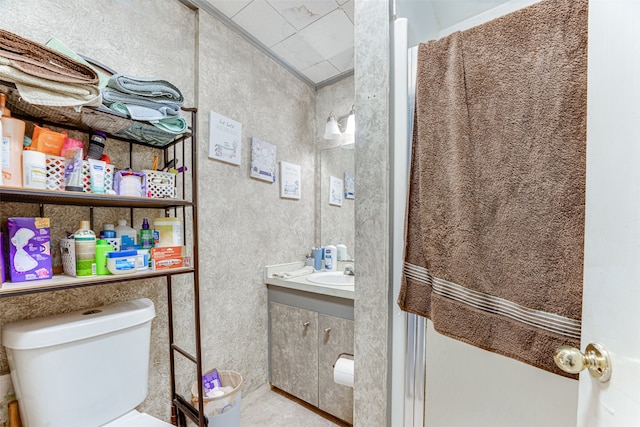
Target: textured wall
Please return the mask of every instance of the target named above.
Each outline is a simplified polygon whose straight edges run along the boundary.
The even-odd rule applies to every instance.
[[[182,90],[188,106],[194,103],[194,74],[195,60],[194,13],[176,1],[159,2],[152,0],[123,1],[95,0],[46,1],[42,0],[1,0],[0,27],[43,44],[53,35],[78,52],[98,60],[120,72],[145,77],[166,78]],[[169,421],[170,411],[166,287],[162,279],[137,281],[0,299],[0,325],[22,319],[43,316],[143,297],[152,298],[156,307],[156,317],[153,323],[149,395],[139,409]],[[45,206],[44,214],[52,219],[53,248],[57,247],[59,239],[66,230],[76,230],[80,219],[88,219],[89,208]],[[94,229],[100,230],[105,222],[115,223],[120,218],[129,218],[129,209],[103,209],[94,210]],[[9,216],[39,216],[37,206],[25,204],[3,204],[0,221],[4,222]],[[128,166],[128,146],[110,140],[105,150],[116,166]],[[134,149],[132,166],[137,169],[150,166],[151,151],[139,147]],[[143,216],[153,217],[162,215],[161,211],[136,211],[133,224],[139,227]],[[0,351],[0,374],[7,374],[8,368],[4,351]],[[0,413],[0,425],[6,420],[5,405]],[[78,133],[70,135],[85,140],[88,136]],[[59,254],[55,261],[59,265]]]
[[[267,327],[268,323],[267,290],[263,282],[263,269],[267,265],[304,259],[304,254],[313,243],[315,214],[315,92],[284,69],[213,18],[203,13],[200,17],[200,52],[199,101],[200,117],[199,166],[201,299],[203,310],[203,341],[205,366],[236,370],[245,377],[245,393],[249,393],[267,381]],[[301,200],[279,198],[279,171],[276,184],[249,178],[251,141],[253,136],[277,145],[277,160],[301,165]],[[210,110],[242,123],[241,165],[237,166],[207,158],[209,117]]]
[[[355,349],[356,365],[354,395],[355,426],[388,426],[388,346],[387,342],[390,300],[389,266],[390,262],[389,189],[389,101],[389,2],[384,0],[356,1],[355,16],[355,71],[356,107],[358,122],[356,133],[356,254],[358,263],[356,281],[355,304]]]
[[[316,204],[316,127],[315,92],[210,16],[191,11],[176,1],[132,0],[73,0],[65,2],[38,0],[0,0],[0,27],[42,43],[54,35],[79,52],[96,59],[123,73],[164,78],[177,85],[185,95],[187,107],[198,104],[199,146],[199,248],[204,368],[235,369],[245,377],[244,393],[248,394],[267,381],[267,295],[262,278],[264,265],[300,260],[315,240]],[[150,393],[140,409],[165,420],[169,420],[169,383],[166,290],[162,279],[55,292],[0,300],[0,324],[13,321],[146,296],[155,300],[157,314],[153,329]],[[280,199],[278,185],[249,178],[250,139],[253,135],[277,145],[277,159],[302,165],[301,200]],[[243,123],[242,162],[240,167],[207,158],[209,111],[214,111]],[[174,291],[176,339],[179,345],[193,350],[190,283],[182,280]],[[54,221],[56,235],[77,228],[77,221],[88,214],[88,208],[73,208],[74,216],[64,207],[45,207],[45,214]],[[37,216],[37,205],[3,204],[0,221],[12,216]],[[95,229],[128,215],[128,210],[95,209]],[[193,365],[178,359],[178,389],[188,397]],[[124,147],[114,143],[107,151],[117,163],[127,161],[128,155]],[[150,152],[136,148],[132,167],[139,169],[148,164]],[[136,212],[134,226],[145,216],[158,216],[159,212]],[[8,372],[4,352],[0,352],[0,375]]]

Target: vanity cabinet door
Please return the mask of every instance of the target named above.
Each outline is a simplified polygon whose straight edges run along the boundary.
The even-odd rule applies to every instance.
[[[319,408],[324,411],[350,423],[353,423],[353,388],[335,383],[333,379],[333,367],[340,353],[354,354],[354,322],[350,320],[319,314],[318,342],[319,363],[318,367],[319,385]]]
[[[271,302],[271,377],[272,385],[313,405],[318,407],[318,313],[311,311]]]

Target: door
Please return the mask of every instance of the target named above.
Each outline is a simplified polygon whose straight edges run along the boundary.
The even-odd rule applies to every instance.
[[[312,311],[271,302],[271,381],[274,386],[314,406],[318,406],[318,314]]]
[[[577,426],[640,426],[640,327],[637,314],[640,307],[640,25],[640,3],[636,0],[590,0],[589,11],[586,217],[582,349],[590,342],[599,342],[609,351],[612,364],[612,375],[609,382],[603,384],[594,379],[584,370],[580,375]]]
[[[339,356],[344,353],[354,355],[354,321],[318,313],[318,407],[322,410],[352,424],[353,420],[353,388],[334,382],[333,367]]]

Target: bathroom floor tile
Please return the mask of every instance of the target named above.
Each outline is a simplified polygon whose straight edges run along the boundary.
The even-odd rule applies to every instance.
[[[271,389],[270,384],[266,384],[244,399],[243,395],[241,414],[241,427],[248,427],[331,427],[336,426],[345,427],[350,425],[334,418],[329,415],[321,414],[299,403],[276,389]]]

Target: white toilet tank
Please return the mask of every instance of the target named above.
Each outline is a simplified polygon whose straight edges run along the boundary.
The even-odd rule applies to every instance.
[[[18,400],[24,427],[94,427],[101,426],[127,413],[141,403],[147,395],[151,322],[155,315],[153,302],[146,298],[49,317],[33,319],[5,325],[2,331],[2,342],[7,350],[12,379]]]

